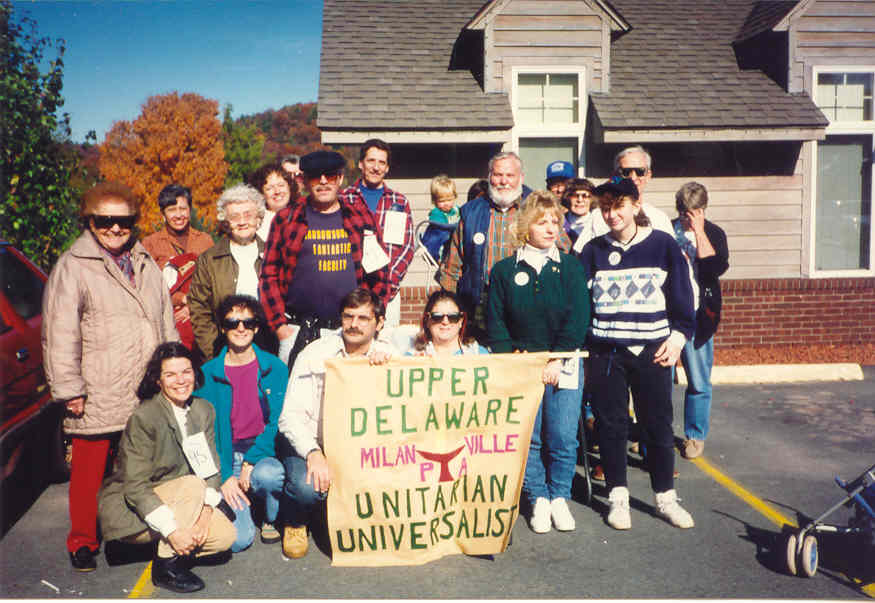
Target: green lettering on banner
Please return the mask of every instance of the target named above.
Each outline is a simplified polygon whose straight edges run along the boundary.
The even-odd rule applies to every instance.
[[[448,540],[452,538],[454,529],[453,530],[453,525],[449,518],[456,513],[454,510],[448,512],[443,515],[442,520],[445,525],[447,529],[446,533],[441,533],[441,539]]]
[[[482,476],[478,475],[476,478],[476,482],[475,487],[470,500],[471,502],[475,502],[479,492],[481,502],[486,502],[483,483]]]
[[[439,429],[439,427],[433,402],[429,407],[429,409],[426,420],[425,431],[429,430],[431,425],[433,424],[435,429]]]
[[[404,533],[404,524],[400,524],[397,534],[394,525],[389,526],[392,539],[395,550],[399,550],[403,539]]]
[[[472,395],[478,395],[478,384],[482,385],[482,393],[487,394],[486,380],[489,375],[488,367],[476,367],[474,370],[474,379]]]
[[[508,475],[504,474],[500,483],[497,476],[495,475],[490,476],[490,490],[491,502],[497,501],[495,500],[504,500]],[[499,498],[497,499],[495,495],[496,489],[498,490]]]
[[[518,424],[521,422],[517,419],[511,419],[512,415],[519,411],[513,404],[514,401],[521,400],[523,399],[523,396],[512,396],[508,398],[508,407],[506,419],[507,423],[514,424]]]
[[[464,374],[467,370],[463,368],[455,367],[451,369],[451,392],[453,396],[458,396],[465,395],[465,391],[459,391],[456,386],[462,381],[461,377],[457,377],[457,373],[461,373]]]
[[[470,538],[470,535],[467,517],[464,510],[460,511],[460,518],[456,534],[457,538],[461,537],[463,528],[464,529],[466,538]]]
[[[417,531],[417,528],[423,528],[426,526],[426,522],[414,522],[410,524],[410,534],[411,538],[410,540],[412,549],[424,549],[428,547],[425,543],[421,543],[420,540],[423,536],[422,533]]]
[[[388,519],[392,517],[400,517],[399,508],[399,499],[398,497],[399,493],[397,489],[394,494],[394,503],[392,500],[390,493],[384,492],[382,494],[383,510],[384,516]],[[392,510],[392,515],[390,515],[389,510],[390,506]]]
[[[439,540],[437,532],[437,528],[440,522],[440,518],[432,518],[429,523],[429,527],[430,543],[432,545],[436,544]]]
[[[342,552],[351,552],[355,550],[355,542],[353,530],[349,529],[350,540],[350,544],[348,546],[344,545],[343,540],[343,534],[341,530],[337,530],[337,537],[338,549]]]
[[[446,509],[446,503],[444,498],[443,490],[438,483],[435,499],[434,507],[433,512],[437,512],[439,508],[442,510]]]
[[[393,369],[387,369],[387,395],[390,397],[401,397],[403,394],[403,385],[402,381],[403,377],[403,370],[398,371],[398,377],[397,381],[398,387],[398,391],[393,393],[392,382],[392,377]]]
[[[382,425],[388,423],[388,419],[382,417],[382,413],[384,410],[388,410],[392,408],[390,405],[382,405],[376,407],[376,423],[377,433],[381,435],[388,435],[392,433],[392,429],[383,430]]]
[[[365,519],[369,517],[373,514],[373,508],[370,493],[366,492],[364,493],[367,504],[367,511],[363,512],[361,506],[360,498],[361,494],[357,493],[355,497],[356,499],[356,508],[359,518]]]
[[[428,395],[430,398],[433,394],[433,384],[442,380],[444,371],[440,368],[433,368],[435,367],[429,369]]]
[[[410,368],[408,371],[408,397],[415,398],[414,385],[416,383],[424,382],[425,378],[425,370],[422,368]]]
[[[366,432],[367,416],[367,411],[363,408],[351,408],[350,415],[350,432],[353,437],[362,435]],[[361,416],[361,425],[360,429],[356,429],[356,417]]]
[[[478,427],[480,426],[480,422],[476,403],[471,404],[471,413],[468,420],[467,425],[466,423],[466,428],[470,427],[473,423]]]
[[[497,415],[502,403],[500,399],[492,399],[488,401],[487,406],[486,415],[484,421],[484,425],[489,425],[489,417],[492,416],[494,425],[498,426],[498,420]]]
[[[370,528],[371,539],[368,539],[367,534],[363,528],[359,528],[359,542],[358,546],[359,550],[365,550],[365,544],[367,544],[371,551],[377,551],[376,527],[372,525]]]
[[[455,428],[457,429],[461,427],[461,423],[464,410],[465,402],[463,402],[457,407],[453,406],[449,403],[445,403],[445,411],[446,425],[447,429]]]
[[[478,509],[474,507],[474,518],[472,534],[474,538],[481,538],[487,535],[485,531],[478,532],[477,530],[479,519]],[[491,513],[491,510],[488,512]]]
[[[401,413],[402,433],[413,433],[417,431],[417,427],[407,427],[407,421],[406,412],[407,408],[406,405],[401,405]]]

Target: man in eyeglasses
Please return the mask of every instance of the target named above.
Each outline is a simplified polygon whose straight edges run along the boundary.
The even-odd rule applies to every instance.
[[[437,279],[442,288],[457,294],[462,307],[469,317],[468,332],[482,343],[486,339],[485,308],[488,291],[489,272],[497,262],[511,255],[515,248],[511,233],[513,223],[521,202],[527,197],[531,190],[523,184],[524,179],[522,159],[514,152],[501,152],[490,158],[488,191],[465,204],[460,210],[460,221],[450,240],[446,255],[439,269]],[[568,252],[572,243],[563,229],[556,243],[562,252]]]
[[[643,211],[651,221],[651,226],[657,230],[661,230],[674,237],[674,230],[669,217],[665,212],[646,202],[645,197],[645,190],[652,176],[652,160],[649,153],[639,144],[622,150],[614,157],[614,175],[632,180],[638,189]],[[609,230],[605,225],[604,233]]]
[[[333,477],[330,459],[324,454],[321,427],[325,378],[324,361],[331,358],[367,357],[371,364],[382,364],[398,353],[390,344],[377,340],[377,335],[384,325],[385,307],[382,299],[367,289],[357,288],[343,297],[339,304],[342,326],[341,334],[331,333],[309,344],[300,354],[290,377],[278,426],[282,437],[278,438],[278,450],[285,469],[284,495],[282,501],[282,515],[286,523],[283,532],[283,555],[293,559],[304,557],[308,549],[308,526],[324,505]]]
[[[277,214],[266,245],[259,286],[260,298],[265,310],[269,327],[275,331],[280,343],[278,355],[291,367],[298,352],[325,331],[339,328],[338,304],[345,294],[359,286],[364,286],[385,300],[389,293],[388,273],[385,267],[389,260],[381,246],[378,226],[373,215],[363,201],[343,199],[338,195],[343,181],[345,160],[338,152],[320,150],[301,157],[300,166],[310,194],[304,203],[291,204]]]

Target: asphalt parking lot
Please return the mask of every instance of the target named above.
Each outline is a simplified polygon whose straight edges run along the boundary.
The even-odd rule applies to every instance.
[[[208,586],[195,596],[210,598],[725,598],[864,599],[875,597],[875,576],[867,574],[873,551],[854,547],[850,537],[821,537],[820,569],[810,580],[785,573],[782,525],[814,517],[844,497],[832,477],[854,478],[875,462],[875,370],[870,367],[860,381],[715,386],[711,429],[703,459],[692,462],[677,458],[677,490],[697,523],[692,530],[678,530],[654,516],[648,476],[641,468],[629,467],[633,527],[629,532],[616,532],[602,521],[606,494],[597,482],[591,507],[575,501],[570,507],[577,520],[576,532],[535,535],[521,518],[514,527],[513,543],[504,554],[492,557],[451,556],[423,566],[379,568],[332,568],[326,544],[318,543],[303,560],[285,561],[278,545],[255,544],[223,565],[195,568]],[[151,588],[147,561],[109,567],[101,555],[97,572],[79,575],[71,570],[63,544],[67,529],[66,484],[46,487],[0,541],[0,596],[20,598],[122,598],[132,596],[171,598],[180,596]],[[675,387],[675,434],[682,434],[682,389]],[[841,508],[831,519],[843,525],[850,511]]]

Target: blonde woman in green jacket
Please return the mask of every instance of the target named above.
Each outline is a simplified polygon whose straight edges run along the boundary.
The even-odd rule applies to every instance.
[[[554,194],[546,191],[535,191],[526,198],[520,209],[513,232],[517,243],[516,253],[495,264],[490,274],[487,307],[487,334],[492,353],[525,352],[569,352],[583,348],[589,323],[590,301],[585,271],[576,259],[559,251],[556,244],[563,229],[564,212]],[[548,362],[540,376],[546,389],[535,420],[522,489],[531,505],[530,528],[537,533],[547,533],[553,524],[560,531],[575,530],[575,521],[568,507],[577,458],[577,430],[581,409],[583,378],[582,360],[578,358],[565,361],[555,359]]]

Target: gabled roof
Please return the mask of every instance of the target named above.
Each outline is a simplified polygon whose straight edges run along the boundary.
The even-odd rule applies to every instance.
[[[787,14],[798,4],[798,0],[765,0],[755,2],[734,40],[740,42],[754,37],[762,32],[771,30],[782,21]]]
[[[463,68],[450,68],[454,45],[468,21],[482,6],[483,0],[324,0],[323,27],[318,106],[318,126],[324,130],[410,130],[509,129],[514,125],[507,94],[486,94],[470,70]]]
[[[593,95],[592,100],[607,140],[609,131],[707,130],[764,129],[821,130],[829,123],[807,95],[789,94],[761,71],[739,69],[732,44],[757,3],[750,0],[613,0],[613,6],[631,22],[632,30],[616,39],[611,46],[611,88],[609,94]]]
[[[479,30],[484,29],[486,23],[489,19],[490,15],[500,12],[512,0],[488,0],[466,25],[466,27],[475,30]],[[598,12],[602,13],[609,19],[609,23],[612,31],[627,31],[630,27],[629,23],[604,0],[588,0],[589,4]]]

